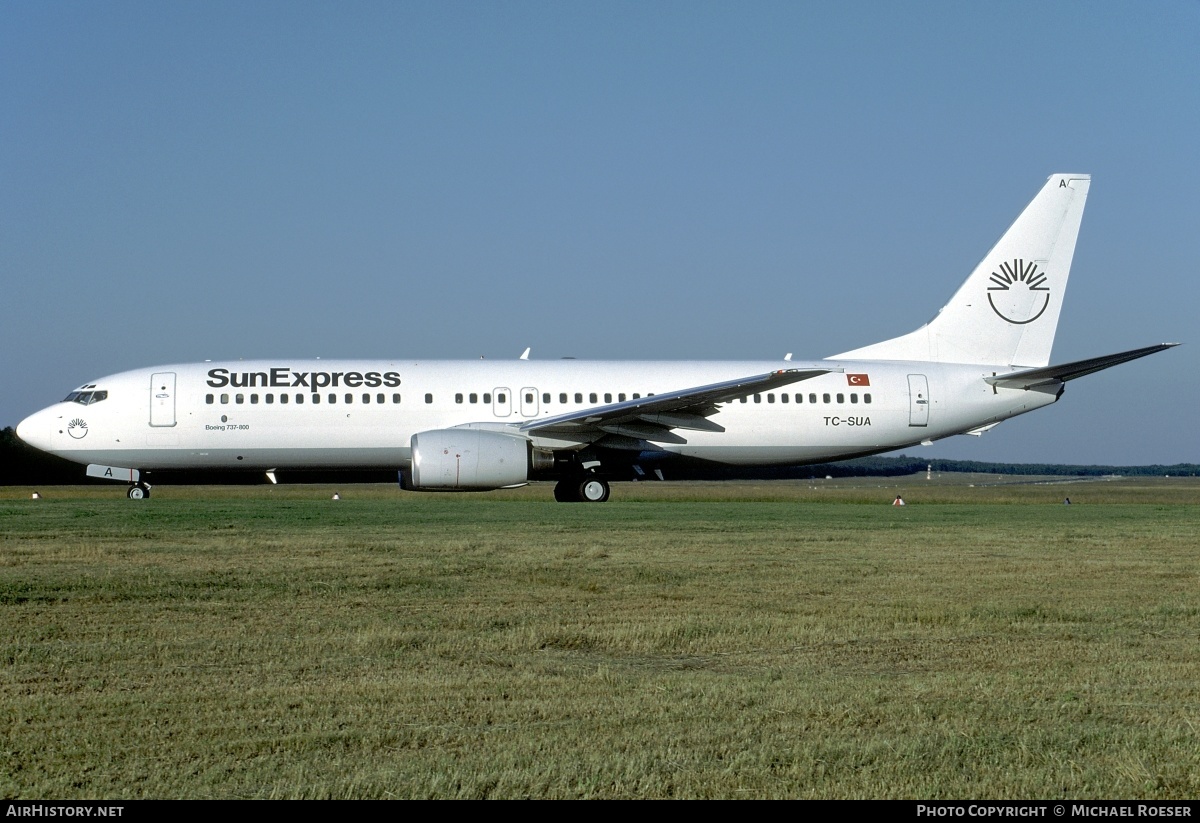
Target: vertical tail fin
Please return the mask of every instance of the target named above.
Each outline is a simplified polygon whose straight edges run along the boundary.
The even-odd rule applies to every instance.
[[[1055,174],[1049,180],[935,318],[915,332],[838,355],[830,359],[869,359],[969,363],[1029,367],[1046,366],[1049,360],[1090,181],[1090,175]]]

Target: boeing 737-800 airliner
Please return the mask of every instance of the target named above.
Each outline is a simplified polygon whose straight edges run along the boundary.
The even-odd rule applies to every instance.
[[[261,472],[315,468],[396,469],[405,487],[416,490],[484,490],[519,486],[536,479],[556,480],[557,501],[605,501],[613,479],[632,479],[646,465],[676,455],[741,466],[799,465],[880,453],[958,434],[979,434],[1002,421],[1058,401],[1068,381],[1175,345],[1162,344],[1073,363],[1048,365],[1090,180],[1088,175],[1055,174],[932,321],[909,334],[816,361],[710,362],[464,361],[307,361],[209,362],[140,369],[94,380],[19,423],[18,436],[39,449],[87,465],[87,474],[126,481],[131,499],[149,496],[144,474],[159,470],[243,470]]]

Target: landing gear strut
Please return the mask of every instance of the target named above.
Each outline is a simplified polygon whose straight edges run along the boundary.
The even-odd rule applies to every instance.
[[[559,502],[604,502],[608,500],[610,495],[610,487],[608,481],[592,476],[581,478],[576,478],[560,480],[554,487],[554,499]]]
[[[127,493],[128,499],[135,500],[148,499],[150,496],[150,488],[147,484],[141,483],[129,486]]]

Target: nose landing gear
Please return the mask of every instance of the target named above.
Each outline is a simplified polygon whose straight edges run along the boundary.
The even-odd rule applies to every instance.
[[[137,500],[148,499],[150,496],[150,485],[143,483],[139,483],[129,486],[127,493],[128,498],[132,500]]]

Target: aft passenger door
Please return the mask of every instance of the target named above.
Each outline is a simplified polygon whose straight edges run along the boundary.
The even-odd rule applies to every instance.
[[[927,376],[918,374],[909,374],[908,378],[910,407],[910,427],[927,427],[929,418],[929,393]]]
[[[150,427],[172,427],[176,425],[175,404],[176,373],[156,373],[151,376],[150,397]]]

